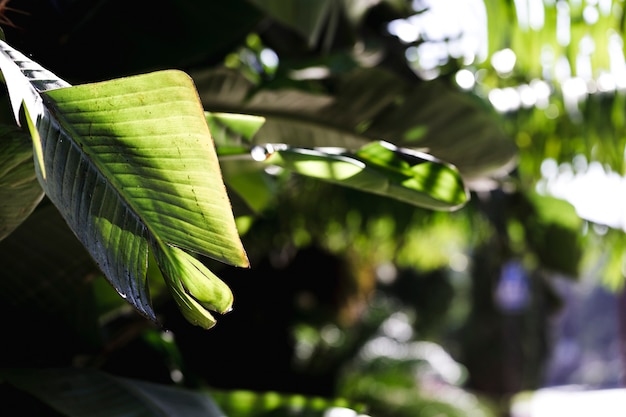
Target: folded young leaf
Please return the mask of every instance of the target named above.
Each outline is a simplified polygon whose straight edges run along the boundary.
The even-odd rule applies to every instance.
[[[44,91],[38,83],[37,73],[29,70],[19,79],[16,71],[6,71],[12,77],[6,80],[8,84],[17,79],[24,87],[31,83],[37,95],[34,112],[23,96],[32,93],[26,86],[11,95],[11,100],[18,99],[24,103],[36,130],[31,132],[41,146],[41,162],[37,164],[40,182],[45,192],[118,292],[147,317],[155,319],[147,287],[148,251],[152,248],[170,289],[185,288],[172,293],[202,316],[207,316],[206,308],[226,311],[223,287],[210,294],[201,279],[213,284],[217,278],[185,251],[197,253],[235,266],[248,267],[248,261],[236,228],[230,204],[222,179],[213,143],[195,87],[189,76],[179,71],[164,71],[109,81]],[[4,72],[15,53],[11,51],[0,63]],[[26,58],[20,55],[17,68],[31,67],[36,64],[24,64]],[[189,288],[199,302],[187,303]],[[213,325],[205,320],[197,324]],[[5,43],[1,49],[5,51],[9,48]],[[165,252],[167,256],[156,256]]]

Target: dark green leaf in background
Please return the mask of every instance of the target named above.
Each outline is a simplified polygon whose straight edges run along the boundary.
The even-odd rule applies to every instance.
[[[16,128],[5,126],[0,126],[0,241],[6,237],[29,216],[43,197],[43,191],[37,181],[34,168],[32,147],[32,143],[27,134]]]

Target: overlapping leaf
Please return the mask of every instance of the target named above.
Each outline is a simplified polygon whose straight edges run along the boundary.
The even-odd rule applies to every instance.
[[[326,147],[341,147],[353,151],[372,141],[383,140],[398,146],[426,152],[457,167],[464,178],[472,180],[507,173],[516,154],[516,147],[494,119],[467,96],[437,82],[409,84],[389,73],[378,69],[363,69],[353,72],[337,80],[335,93],[312,93],[294,89],[262,90],[255,91],[252,85],[235,72],[222,69],[195,75],[195,78],[206,110],[260,115],[266,117],[266,122],[253,140],[258,144],[273,142],[303,148]]]
[[[429,155],[399,148],[385,142],[373,142],[353,153],[342,150],[322,148],[309,149],[281,146],[272,147],[266,162],[286,168],[298,173],[360,190],[365,190],[421,207],[439,210],[453,210],[467,202],[469,195],[458,172],[455,168],[434,159]]]
[[[35,174],[32,153],[32,146],[26,134],[15,128],[4,126],[0,128],[0,241],[6,237],[30,215],[43,196],[43,191],[37,181]]]
[[[45,91],[49,83],[39,82],[45,70],[33,69],[36,65],[3,43],[2,70],[10,91],[12,104],[24,102],[28,123],[37,127],[32,132],[36,151],[39,155],[37,167],[41,184],[72,229],[118,292],[147,317],[154,318],[147,287],[148,252],[153,254],[184,315],[194,323],[207,328],[215,323],[208,309],[224,312],[230,309],[232,298],[229,289],[189,252],[193,252],[238,266],[247,266],[248,262],[239,238],[221,176],[214,147],[194,85],[187,75],[178,71],[165,71],[99,83]]]
[[[223,413],[207,394],[178,388],[115,377],[104,373],[92,370],[61,369],[37,370],[23,369],[25,370],[11,370],[0,372],[0,378],[21,391],[27,392],[48,406],[64,415],[72,417],[92,416],[113,417],[133,416],[158,417],[190,417],[194,416],[223,417]]]

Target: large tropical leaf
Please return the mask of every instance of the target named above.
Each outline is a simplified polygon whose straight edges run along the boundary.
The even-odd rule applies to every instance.
[[[3,382],[20,391],[26,392],[49,407],[69,417],[99,416],[114,417],[139,416],[146,417],[222,417],[226,416],[241,417],[283,416],[302,417],[323,417],[333,411],[343,416],[354,417],[363,409],[363,405],[354,405],[343,399],[329,399],[271,392],[259,393],[248,391],[212,391],[208,392],[196,391],[113,376],[99,371],[83,369],[52,369],[44,370],[23,369],[0,371],[0,395]]]
[[[0,126],[0,241],[6,237],[30,215],[43,196],[43,191],[36,180],[32,155],[32,146],[28,136],[21,131],[11,126]]]
[[[99,271],[89,255],[67,226],[52,204],[44,202],[31,214],[17,230],[0,243],[0,304],[15,311],[28,312],[28,317],[37,318],[44,314],[47,322],[55,321],[56,332],[67,327],[86,337],[93,336],[97,331],[97,317],[91,283]],[[9,317],[2,317],[0,321],[5,328],[13,326],[16,321]],[[0,351],[12,345],[21,345],[26,342],[24,337],[19,337],[15,343],[0,347]],[[31,331],[23,331],[30,336]],[[24,328],[24,322],[18,322]]]
[[[2,42],[1,67],[16,115],[23,102],[37,157],[36,167],[43,189],[118,292],[147,317],[155,318],[147,289],[147,275],[149,252],[158,265],[184,315],[195,324],[208,328],[216,322],[208,310],[224,312],[231,308],[232,296],[229,289],[189,252],[193,252],[238,266],[248,266],[248,261],[239,238],[221,176],[214,147],[194,85],[187,75],[178,71],[165,71],[99,83],[54,89],[48,87],[66,84]]]
[[[429,155],[396,147],[386,142],[373,142],[352,153],[343,150],[322,148],[308,149],[289,147],[284,145],[268,146],[267,163],[290,169],[297,173],[353,188],[367,191],[406,202],[421,207],[440,210],[450,210],[458,208],[468,201],[469,195],[457,170],[453,167],[435,160]]]
[[[116,377],[93,370],[54,369],[46,370],[11,370],[0,372],[0,378],[19,390],[28,393],[53,409],[69,417],[99,416],[106,417],[140,416],[145,417],[200,417],[224,417],[223,413],[207,394],[172,387]]]
[[[424,151],[456,166],[464,177],[469,180],[507,173],[516,155],[516,147],[488,112],[474,103],[470,97],[454,90],[439,82],[426,82],[410,84],[387,72],[377,69],[360,69],[337,80],[334,92],[314,93],[293,89],[269,90],[265,89],[255,90],[252,84],[233,71],[219,69],[194,75],[206,110],[260,115],[266,118],[266,122],[254,138],[255,144],[282,143],[302,148],[323,147],[339,147],[354,151],[375,140],[384,140],[397,146]]]

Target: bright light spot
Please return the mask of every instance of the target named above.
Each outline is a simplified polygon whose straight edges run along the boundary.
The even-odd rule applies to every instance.
[[[614,389],[582,391],[578,389],[553,387],[541,389],[534,392],[531,397],[527,394],[521,394],[512,401],[511,415],[516,416],[549,417],[559,416],[578,417],[598,416],[607,417],[622,417],[626,408],[626,389]]]
[[[252,159],[256,161],[261,162],[266,160],[268,156],[268,152],[264,147],[260,146],[256,146],[251,149],[251,155]]]
[[[590,221],[626,230],[626,179],[613,172],[608,172],[597,162],[591,162],[585,172],[574,173],[565,169],[555,177],[548,177],[546,181],[546,189],[549,194],[565,199],[574,206],[579,216]]]
[[[447,49],[445,43],[439,43],[427,42],[418,46],[416,50],[420,67],[426,70],[433,69],[446,63],[448,59]]]
[[[164,342],[168,343],[172,343],[174,340],[174,334],[170,331],[164,331],[162,332],[161,333],[161,337]]]
[[[463,375],[463,370],[459,364],[439,345],[431,342],[421,341],[412,344],[412,356],[416,358],[420,358],[429,362],[430,365],[445,382],[452,384],[457,384],[461,382]]]
[[[452,270],[456,272],[462,272],[466,271],[469,265],[469,260],[467,256],[461,253],[456,253],[451,256],[449,261],[449,265]]]
[[[571,69],[568,58],[562,54],[557,60],[555,67],[555,77],[557,81],[561,83],[565,81],[566,79],[571,78]]]
[[[184,377],[183,373],[178,369],[174,369],[170,371],[170,377],[172,381],[176,383],[180,383],[183,381]]]
[[[528,16],[530,28],[534,30],[539,30],[543,28],[544,24],[545,16],[544,5],[542,0],[528,0],[528,6],[529,16]]]
[[[585,35],[581,40],[579,44],[579,46],[580,52],[586,55],[591,55],[595,50],[595,42],[593,38],[589,35]]]
[[[398,37],[402,41],[406,43],[410,43],[414,42],[418,40],[420,36],[419,27],[415,25],[404,19],[399,19],[391,21],[388,25],[387,29],[389,33]]]
[[[550,86],[546,81],[536,79],[531,81],[530,86],[533,90],[535,94],[536,98],[536,106],[541,109],[544,109],[548,107],[551,90]]]
[[[612,0],[600,0],[599,3],[599,7],[600,13],[604,16],[609,16],[611,12],[612,4]]]
[[[565,1],[557,1],[557,25],[556,30],[557,42],[562,46],[569,46],[571,36],[570,31],[570,11],[569,4]]]
[[[555,56],[553,48],[549,45],[544,45],[542,48],[540,57],[541,61],[543,79],[544,78],[548,80],[552,79],[553,75],[552,71],[553,71]]]
[[[413,335],[413,330],[408,317],[403,313],[395,313],[382,323],[382,330],[385,335],[400,342],[405,342],[409,340]]]
[[[610,92],[616,90],[616,83],[613,76],[609,73],[604,72],[600,74],[597,80],[597,87],[600,92]]]
[[[593,76],[592,64],[591,59],[591,55],[595,50],[595,43],[591,36],[587,35],[580,40],[579,45],[579,52],[576,58],[576,71],[578,76],[583,78],[586,80],[591,80]]]
[[[581,77],[577,77],[573,78],[569,78],[562,83],[563,98],[565,107],[570,115],[576,117],[580,117],[580,112],[578,107],[579,103],[587,97],[588,90],[587,89],[587,84]]]
[[[396,280],[397,276],[397,270],[394,264],[390,263],[385,263],[380,265],[376,269],[376,276],[378,281],[383,284],[387,284],[387,285],[392,283]]]
[[[521,100],[520,96],[518,92],[514,87],[508,87],[503,89],[494,89],[490,91],[488,96],[490,101],[496,110],[503,113],[517,110],[521,105]]]
[[[298,80],[305,80],[322,79],[327,78],[330,74],[330,68],[323,66],[314,66],[296,70],[292,70],[289,74],[291,79]]]
[[[427,76],[433,74],[428,72],[438,66],[446,63],[449,55],[455,58],[462,58],[466,65],[484,61],[488,52],[487,16],[484,2],[480,0],[423,0],[418,3],[420,12],[406,19],[393,20],[387,27],[389,33],[399,37],[404,42],[410,43],[421,39],[425,41],[419,45],[419,59],[408,59],[417,64],[419,70],[426,70]],[[438,52],[433,52],[431,45],[436,45]]]
[[[263,64],[267,67],[274,69],[278,67],[279,60],[278,56],[273,50],[268,48],[264,48],[261,52],[260,55],[260,59]]]
[[[321,338],[330,346],[337,346],[341,344],[343,335],[341,331],[337,326],[333,325],[326,325],[321,329],[320,334]]]
[[[592,25],[596,23],[598,21],[599,17],[599,12],[597,8],[591,5],[588,5],[584,8],[583,13],[583,18],[588,25]]]
[[[546,179],[550,180],[555,179],[559,171],[557,161],[551,158],[548,158],[542,162],[540,169],[542,176]]]
[[[623,40],[620,34],[614,33],[609,36],[608,46],[610,63],[610,72],[616,82],[617,88],[621,89],[626,88],[626,64],[623,51]]]
[[[586,54],[579,53],[576,58],[576,72],[577,76],[583,79],[587,80],[591,80],[593,73],[591,60],[589,55],[584,55]]]
[[[333,407],[328,409],[324,411],[323,417],[357,417],[357,412],[351,409],[342,407]]]
[[[533,106],[537,103],[537,97],[535,92],[533,88],[526,84],[518,86],[519,98],[520,96],[521,105],[526,108],[529,108]]]
[[[582,78],[578,77],[573,77],[575,78],[570,78],[564,81],[562,85],[563,93],[567,98],[572,98],[578,100],[583,99],[587,94],[587,84]]]
[[[518,25],[523,30],[527,30],[529,26],[529,15],[528,4],[527,0],[514,0],[516,12]]]
[[[462,89],[469,90],[474,87],[475,81],[474,74],[470,71],[466,69],[461,69],[456,73],[455,78],[457,83]]]
[[[507,74],[511,73],[515,65],[516,61],[516,56],[513,50],[507,48],[500,51],[495,52],[492,56],[491,63],[494,68],[498,73],[503,74]]]

